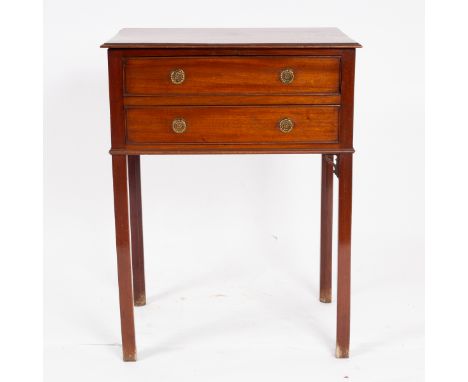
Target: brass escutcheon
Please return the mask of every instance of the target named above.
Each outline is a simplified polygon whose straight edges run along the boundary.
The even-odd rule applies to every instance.
[[[291,69],[285,69],[281,71],[280,76],[281,82],[285,84],[289,84],[293,82],[294,78],[294,71]]]
[[[284,133],[288,133],[291,132],[294,126],[294,122],[290,119],[289,118],[285,118],[279,121],[279,127],[280,131]]]
[[[171,73],[170,75],[171,81],[174,84],[181,84],[184,82],[185,78],[185,73],[183,69],[174,69]]]
[[[172,124],[172,128],[175,133],[180,134],[185,132],[187,127],[187,125],[186,121],[182,118],[177,118],[173,120]]]

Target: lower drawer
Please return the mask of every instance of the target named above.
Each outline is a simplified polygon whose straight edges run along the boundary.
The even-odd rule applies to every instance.
[[[208,144],[213,143],[221,144],[252,143],[334,143],[338,142],[339,115],[340,110],[339,106],[185,106],[165,106],[163,107],[138,107],[126,109],[126,139],[128,144],[150,144],[167,143],[171,144],[184,143]]]

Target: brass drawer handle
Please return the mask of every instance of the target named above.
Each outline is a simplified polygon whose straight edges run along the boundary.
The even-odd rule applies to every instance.
[[[174,84],[181,84],[184,82],[185,78],[185,73],[183,69],[174,69],[171,73],[170,75],[171,81]]]
[[[177,118],[173,120],[172,124],[172,128],[175,133],[180,134],[185,132],[187,127],[187,125],[186,121],[182,118]]]
[[[285,69],[281,71],[280,76],[281,82],[285,84],[289,84],[293,82],[294,78],[294,71],[291,69]]]
[[[290,119],[289,118],[285,118],[279,121],[279,130],[284,133],[288,133],[292,131],[294,126],[294,122]]]

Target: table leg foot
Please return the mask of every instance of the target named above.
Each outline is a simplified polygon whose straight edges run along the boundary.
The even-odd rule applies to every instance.
[[[336,349],[336,350],[335,354],[336,358],[349,358],[349,348],[347,347],[341,347],[341,346],[337,344]]]
[[[125,352],[124,350],[123,357],[123,361],[126,362],[136,362],[137,358],[136,355],[136,351],[132,352]]]
[[[134,299],[134,305],[137,306],[145,306],[146,304],[146,295],[144,292],[138,296],[135,296]]]
[[[331,303],[332,301],[332,294],[331,289],[327,289],[329,290],[321,290],[320,293],[320,302],[325,303]]]

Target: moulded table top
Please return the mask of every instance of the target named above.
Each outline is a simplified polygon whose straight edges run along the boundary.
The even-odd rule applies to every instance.
[[[291,47],[318,48],[361,48],[360,44],[350,38],[337,28],[330,28],[241,28],[237,29],[227,28],[129,28],[121,29],[116,36],[101,45],[102,48],[164,48],[227,47],[278,48]]]

